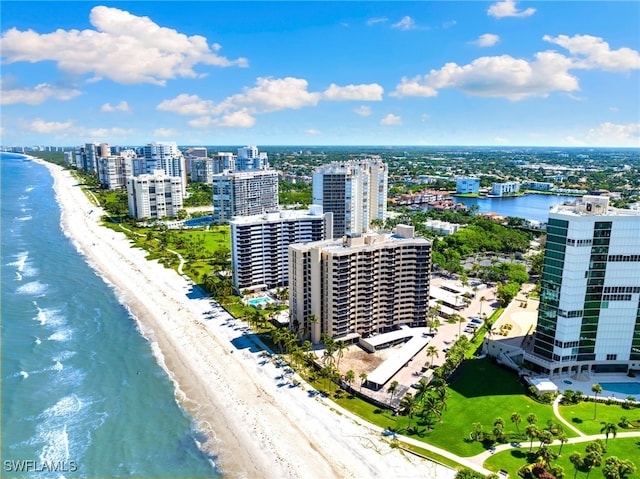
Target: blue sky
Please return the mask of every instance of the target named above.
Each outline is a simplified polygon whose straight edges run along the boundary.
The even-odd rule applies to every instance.
[[[554,1],[336,2],[167,2],[2,2],[1,141],[3,145],[74,145],[92,141],[121,145],[140,145],[155,141],[175,141],[183,145],[425,145],[640,146],[640,2]]]

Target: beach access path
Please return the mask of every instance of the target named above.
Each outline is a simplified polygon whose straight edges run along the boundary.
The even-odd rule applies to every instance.
[[[449,479],[455,476],[454,470],[392,447],[391,442],[382,436],[379,429],[362,421],[331,403],[326,402],[308,386],[293,387],[283,375],[282,367],[267,361],[244,324],[235,320],[186,278],[154,261],[147,261],[145,251],[133,247],[125,236],[101,225],[102,209],[91,204],[70,172],[56,165],[36,160],[47,167],[53,176],[56,196],[61,208],[61,223],[64,231],[87,261],[115,290],[121,302],[129,308],[143,334],[149,341],[158,361],[174,382],[178,401],[194,418],[197,425],[209,439],[202,447],[217,457],[217,464],[226,477],[243,478],[436,478]]]

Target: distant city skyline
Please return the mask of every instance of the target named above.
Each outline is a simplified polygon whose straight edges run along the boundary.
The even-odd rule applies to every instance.
[[[175,141],[180,145],[280,145],[481,146],[640,147],[640,2],[525,2],[506,0],[495,2],[368,2],[109,2],[107,6],[94,2],[3,2],[1,24],[2,79],[0,145],[65,145],[104,142],[114,145],[142,145],[157,141]]]

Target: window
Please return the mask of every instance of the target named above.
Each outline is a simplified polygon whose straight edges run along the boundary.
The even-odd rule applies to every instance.
[[[611,361],[612,360],[617,360],[617,354],[607,354],[606,359],[607,360]]]

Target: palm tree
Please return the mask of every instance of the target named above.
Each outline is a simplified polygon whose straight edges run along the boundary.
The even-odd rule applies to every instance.
[[[592,469],[596,467],[600,467],[602,464],[602,454],[596,451],[592,451],[587,454],[584,459],[584,464],[587,468],[587,472],[586,479],[588,478]]]
[[[347,346],[343,340],[337,340],[335,344],[336,353],[337,361],[337,367],[339,370],[339,366],[340,360],[343,356],[345,350]]]
[[[417,404],[413,395],[411,394],[406,394],[402,399],[400,403],[400,407],[409,417],[409,425],[406,429],[410,429],[411,425],[411,421],[416,408]]]
[[[497,418],[494,422],[494,427],[493,432],[496,442],[501,442],[504,436],[504,426],[505,424],[503,419],[499,418]]]
[[[568,442],[568,436],[563,432],[562,432],[558,435],[558,439],[560,442],[560,448],[558,454],[558,456],[561,456],[562,449],[564,444]]]
[[[361,372],[359,376],[360,380],[360,392],[361,390],[363,385],[366,381],[368,376],[366,372]]]
[[[603,426],[600,432],[605,434],[606,438],[605,442],[605,446],[608,442],[609,434],[612,434],[614,440],[617,434],[617,426],[613,423],[608,423],[602,422]]]
[[[473,432],[472,430],[471,436],[472,434],[472,439],[476,441],[479,441],[482,433],[482,429],[483,427],[481,423],[473,423],[472,426]]]
[[[479,299],[480,303],[479,316],[482,316],[482,307],[483,303],[487,301],[487,300],[485,296],[481,296],[480,301]]]
[[[596,418],[597,397],[602,391],[602,386],[597,383],[593,384],[591,389],[594,394],[594,421]]]
[[[349,386],[350,388],[352,383],[355,378],[355,373],[354,371],[350,369],[345,374],[345,381]]]
[[[431,358],[430,365],[432,365],[434,356],[439,358],[438,348],[434,345],[429,345],[426,350],[426,353],[429,358]]]
[[[580,453],[575,452],[570,455],[569,459],[575,468],[574,479],[576,478],[578,470],[581,469],[584,463],[582,456]]]
[[[425,396],[429,390],[429,386],[425,379],[420,379],[416,385],[415,386],[416,391],[415,398],[417,402],[422,403]]]
[[[511,422],[515,424],[517,431],[518,435],[520,434],[519,431],[519,425],[522,420],[522,419],[521,415],[516,412],[513,412],[511,416]]]
[[[538,433],[537,425],[536,427],[535,424],[530,424],[530,425],[526,427],[525,432],[526,435],[531,441],[529,452],[530,451],[532,450],[533,443],[533,440],[537,437]]]
[[[539,449],[552,443],[553,441],[553,436],[551,432],[545,430],[538,432],[538,439],[540,442],[540,447]]]
[[[391,406],[393,399],[394,396],[398,389],[399,384],[397,380],[395,380],[390,383],[389,389],[388,387],[387,392],[390,393],[390,406]]]
[[[458,336],[462,335],[461,334],[461,325],[465,323],[466,321],[467,320],[463,317],[459,315],[457,315],[457,319],[456,317],[459,327],[459,331]]]
[[[526,419],[529,424],[532,425],[537,423],[537,417],[534,413],[530,413],[527,417]]]

